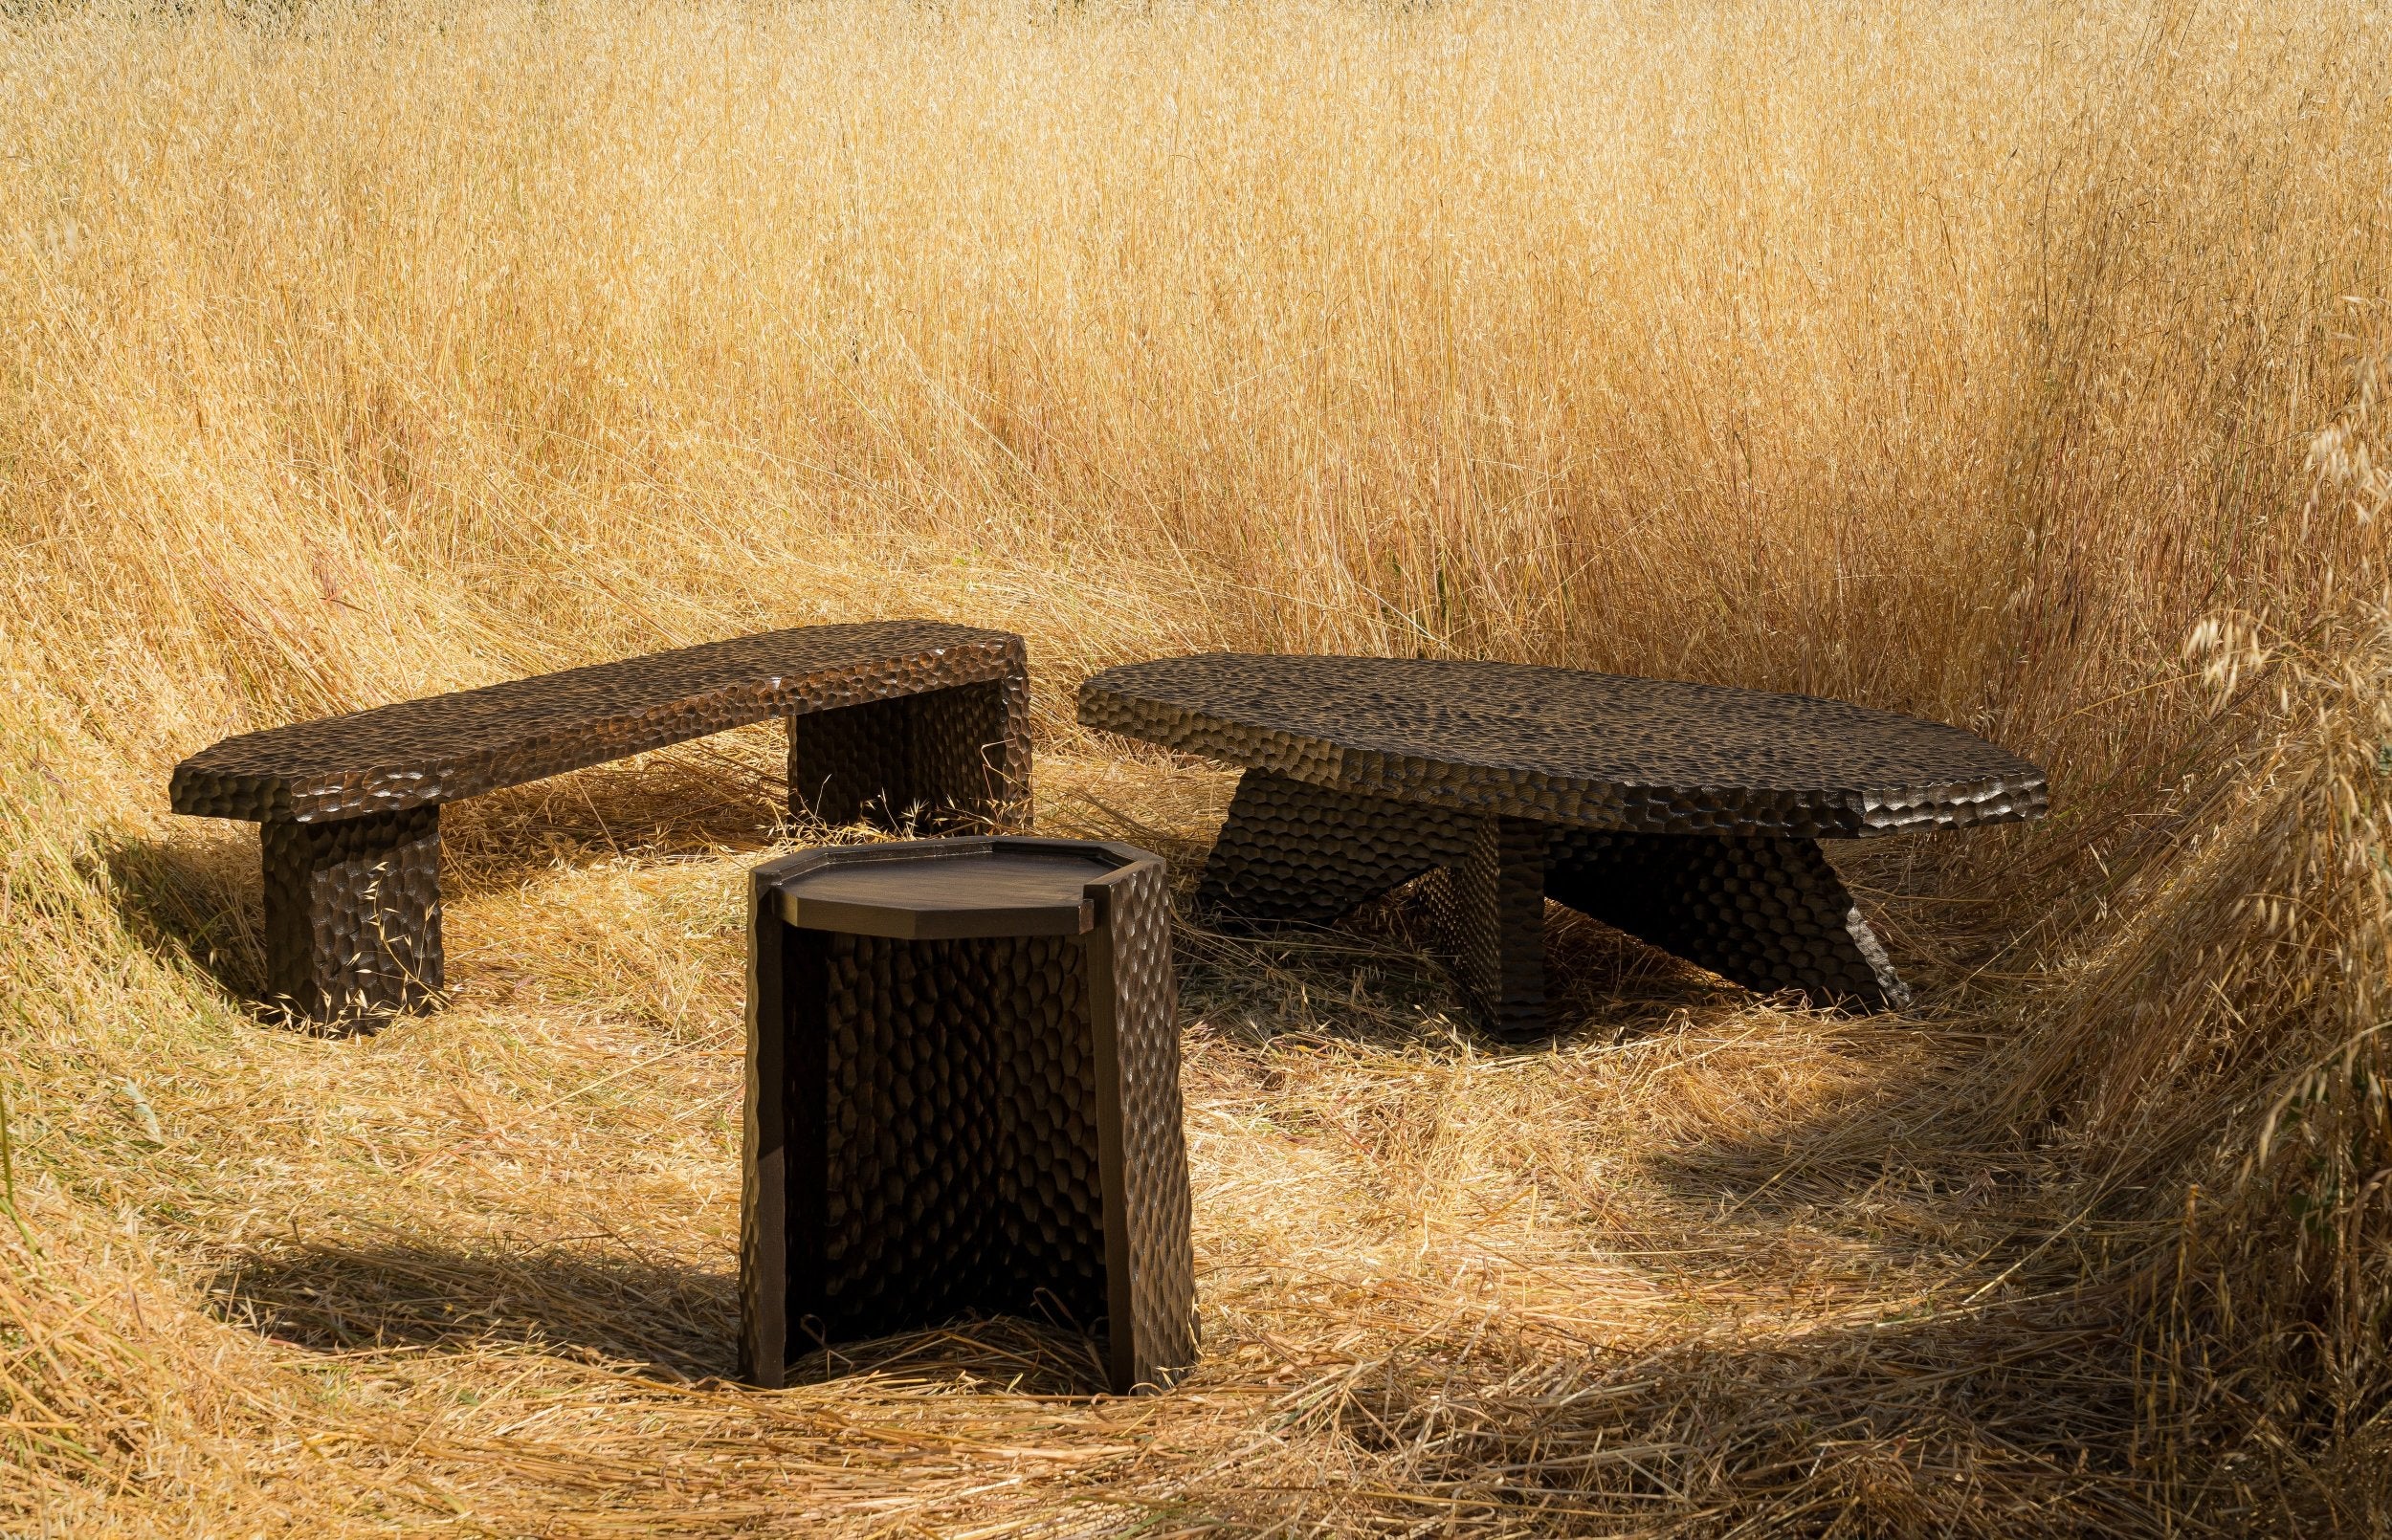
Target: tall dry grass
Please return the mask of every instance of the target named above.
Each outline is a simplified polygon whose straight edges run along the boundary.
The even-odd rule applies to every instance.
[[[2373,6],[1393,4],[524,4],[0,9],[0,973],[6,1218],[0,1248],[0,1511],[27,1532],[600,1531],[1983,1533],[2376,1532],[2392,1519],[2386,1469],[2385,705],[2392,34]],[[1027,632],[1038,679],[1042,818],[1201,857],[1224,780],[1078,733],[1069,693],[1095,666],[1203,646],[1503,656],[1827,693],[1969,724],[2053,767],[2058,811],[2039,829],[1876,847],[1848,863],[1923,995],[1913,1020],[1858,1023],[1745,999],[1581,924],[1556,941],[1574,1024],[1547,1051],[1500,1055],[1458,1023],[1395,910],[1343,937],[1182,937],[1207,1364],[1185,1393],[1134,1405],[1085,1399],[1069,1341],[1008,1324],[883,1346],[852,1376],[766,1397],[728,1390],[740,870],[773,840],[768,741],[749,737],[488,800],[452,819],[454,1010],[355,1042],[297,1038],[243,1012],[257,957],[253,845],[163,812],[169,764],[226,732],[773,624],[929,612]]]

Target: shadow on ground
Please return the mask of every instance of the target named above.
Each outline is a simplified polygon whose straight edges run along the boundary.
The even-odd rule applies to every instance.
[[[767,759],[783,752],[775,727],[768,744],[752,729],[505,789],[451,805],[443,810],[443,890],[456,897],[515,884],[525,869],[630,855],[657,859],[714,856],[729,851],[761,849],[788,833],[786,781]]]
[[[265,976],[258,855],[254,834],[246,840],[218,831],[194,829],[161,839],[113,833],[97,839],[92,858],[100,891],[110,898],[127,933],[142,947],[172,965],[189,964],[209,977],[236,1001],[253,1000],[261,992]]]
[[[311,1243],[256,1248],[225,1261],[209,1291],[212,1309],[222,1319],[277,1341],[323,1352],[419,1349],[460,1354],[527,1349],[580,1362],[609,1364],[684,1382],[729,1378],[736,1373],[737,1279],[727,1270],[565,1248],[465,1251],[431,1242],[365,1244]],[[1057,1395],[1088,1395],[1103,1388],[1101,1365],[1085,1338],[1039,1322],[997,1317],[876,1340],[819,1347],[790,1364],[790,1384],[811,1383],[855,1375]]]
[[[255,1248],[226,1260],[209,1292],[215,1314],[277,1340],[322,1351],[419,1347],[456,1352],[528,1347],[581,1360],[635,1364],[674,1378],[691,1379],[731,1373],[737,1315],[736,1282],[729,1274],[688,1265],[565,1248],[464,1250],[428,1242],[303,1243]]]
[[[1225,924],[1181,896],[1173,939],[1188,1010],[1264,1036],[1290,1027],[1388,1045],[1406,1038],[1476,1031],[1420,901],[1408,890],[1399,890],[1331,924]],[[1642,941],[1559,905],[1548,906],[1545,968],[1553,1033],[1517,1043],[1477,1035],[1479,1051],[1536,1050],[1586,1036],[1619,1042],[1661,1028],[1672,1020],[1751,998],[1737,986]]]

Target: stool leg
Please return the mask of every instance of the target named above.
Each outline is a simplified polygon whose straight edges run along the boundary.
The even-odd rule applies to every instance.
[[[1462,856],[1447,868],[1431,889],[1431,901],[1444,924],[1463,990],[1495,1033],[1512,1037],[1534,1035],[1546,1027],[1543,955],[1543,918],[1548,826],[1533,821],[1491,815],[1479,821]]]
[[[812,1300],[822,1292],[819,1263],[826,1110],[821,1097],[792,1093],[800,1087],[821,1089],[825,1050],[821,935],[798,932],[781,922],[767,867],[751,875],[751,932],[747,995],[740,1288],[739,1378],[767,1389],[786,1384],[791,1293]]]
[[[1178,1073],[1180,1051],[1170,946],[1166,868],[1158,861],[1123,869],[1092,885],[1103,920],[1089,941],[1089,995],[1096,1057],[1097,1128],[1108,1299],[1107,1371],[1113,1392],[1125,1395],[1140,1384],[1167,1389],[1195,1360],[1199,1341],[1190,1233],[1190,1200]]]
[[[1461,815],[1382,798],[1322,788],[1255,768],[1243,776],[1202,877],[1198,897],[1201,905],[1233,920],[1326,922],[1431,869],[1460,859],[1468,846],[1470,822]]]
[[[432,1002],[445,987],[438,882],[439,813],[436,805],[322,824],[265,823],[260,825],[269,999],[299,1017],[321,1023],[368,1019]]]
[[[1847,1003],[1869,1009],[1897,1008],[1909,1002],[1910,993],[1821,848],[1813,839],[1561,831],[1556,840],[1546,891],[1556,900],[1760,992],[1803,989],[1817,1004]]]

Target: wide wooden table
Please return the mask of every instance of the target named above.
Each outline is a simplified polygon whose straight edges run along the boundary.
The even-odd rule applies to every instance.
[[[1495,1030],[1518,1036],[1545,1029],[1542,917],[1549,897],[1758,991],[1802,990],[1814,1003],[1885,1009],[1908,1003],[1908,990],[1819,843],[2036,818],[2047,808],[2047,778],[2037,766],[1962,729],[1825,698],[1492,662],[1208,653],[1119,667],[1088,679],[1077,701],[1081,723],[1246,768],[1200,888],[1200,899],[1228,919],[1324,922],[1425,873],[1465,991]]]
[[[445,984],[438,880],[440,805],[777,716],[788,719],[791,808],[838,825],[875,814],[974,830],[1027,828],[1029,814],[1028,682],[1024,642],[1014,634],[919,620],[784,629],[528,678],[227,738],[178,764],[169,790],[175,812],[260,823],[269,1000],[315,1022],[371,1018],[437,1000]]]

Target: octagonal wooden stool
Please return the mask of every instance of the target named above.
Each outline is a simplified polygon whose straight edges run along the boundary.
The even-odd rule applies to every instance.
[[[784,1384],[792,1359],[828,1345],[940,1325],[968,1312],[1045,1316],[1096,1338],[1112,1390],[1168,1386],[1195,1356],[1197,1336],[1164,862],[1132,847],[1093,842],[1001,837],[915,841],[806,851],[753,871],[742,1239],[742,1378],[767,1387]]]

